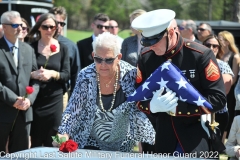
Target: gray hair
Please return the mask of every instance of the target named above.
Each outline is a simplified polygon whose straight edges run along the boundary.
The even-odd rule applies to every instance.
[[[196,23],[192,20],[187,20],[186,23],[185,28],[190,29],[192,29],[193,33],[193,34],[197,34],[197,28]]]
[[[212,28],[210,24],[205,22],[203,22],[198,25],[200,26],[205,24],[206,25],[206,29],[210,31],[212,34]]]
[[[20,13],[16,11],[6,11],[8,12],[4,12],[1,16],[1,24],[7,23],[11,23],[11,20],[14,18],[21,17]]]
[[[96,37],[96,39],[92,42],[93,50],[94,54],[96,54],[96,49],[99,48],[107,48],[113,51],[114,55],[116,56],[120,53],[121,47],[120,43],[118,41],[117,36],[112,34],[109,32],[103,32],[103,33],[98,35],[98,37]]]

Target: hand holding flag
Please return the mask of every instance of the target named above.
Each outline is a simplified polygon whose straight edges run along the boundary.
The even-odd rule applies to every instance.
[[[174,113],[175,113],[177,105],[178,105],[177,100],[178,102],[178,97],[176,97],[176,93],[172,91],[167,88],[166,90],[166,94],[163,95],[164,89],[166,88],[162,87],[161,89],[154,93],[152,100],[150,102],[150,109],[152,113],[161,112],[166,112],[170,111]]]
[[[209,109],[213,109],[210,103],[191,85],[182,73],[180,69],[168,61],[166,61],[154,71],[151,75],[142,85],[138,87],[134,93],[130,96],[129,96],[127,100],[130,101],[143,101],[152,99],[153,96],[156,91],[163,87],[168,88],[174,92],[175,92],[180,101],[186,102],[195,105],[199,106],[203,106]]]

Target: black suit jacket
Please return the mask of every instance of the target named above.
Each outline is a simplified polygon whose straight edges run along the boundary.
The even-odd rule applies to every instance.
[[[80,56],[81,66],[82,69],[87,66],[94,62],[92,57],[92,53],[93,49],[92,44],[93,41],[92,36],[91,37],[78,41],[77,44]]]
[[[76,81],[79,70],[80,72],[81,67],[79,50],[78,51],[77,45],[70,40],[65,37],[64,37],[60,35],[58,37],[58,41],[66,46],[67,46],[68,51],[70,60],[70,79],[71,83],[67,82],[67,86],[68,88],[70,87],[71,89],[71,93],[72,93],[75,86]],[[71,85],[71,87],[69,86]]]
[[[39,90],[39,86],[38,81],[31,81],[30,85],[30,77],[32,71],[37,70],[37,66],[34,51],[32,47],[26,43],[19,41],[19,49],[18,68],[15,66],[13,58],[7,43],[3,37],[0,40],[0,122],[5,122],[12,123],[16,117],[18,110],[13,107],[14,103],[15,103],[18,96],[24,96],[26,93],[26,86],[32,85],[34,88],[34,92],[27,97],[33,105],[33,103]],[[28,110],[24,111],[20,110],[19,114],[23,114],[26,122],[32,121],[32,109],[31,106]]]

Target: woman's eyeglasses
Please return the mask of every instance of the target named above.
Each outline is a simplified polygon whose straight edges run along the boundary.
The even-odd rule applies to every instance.
[[[50,27],[51,30],[55,30],[56,28],[56,26],[51,26],[45,25],[41,25],[42,30],[48,30]]]
[[[61,27],[63,27],[67,24],[64,22],[58,22],[58,25],[59,23]]]
[[[109,26],[105,26],[98,24],[94,24],[96,25],[98,29],[102,29],[104,26],[105,29],[109,29]]]
[[[12,28],[18,28],[20,25],[22,28],[22,24],[8,24],[2,23],[5,25],[11,25]]]
[[[219,48],[219,45],[215,44],[206,43],[205,46],[209,48],[211,48],[211,45],[215,50],[215,48]]]
[[[106,64],[112,64],[113,62],[118,56],[117,56],[114,58],[106,58],[104,59],[100,57],[96,56],[94,56],[94,61],[100,64],[104,61]]]

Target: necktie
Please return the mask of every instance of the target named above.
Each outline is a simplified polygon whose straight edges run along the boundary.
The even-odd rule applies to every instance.
[[[12,47],[12,54],[14,62],[16,67],[18,67],[18,60],[17,51],[17,47],[13,46]]]

